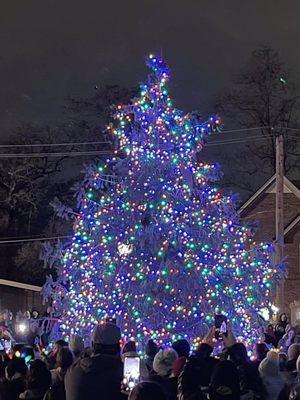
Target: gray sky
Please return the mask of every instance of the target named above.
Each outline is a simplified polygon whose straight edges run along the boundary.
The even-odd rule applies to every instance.
[[[144,56],[150,52],[162,51],[173,72],[173,95],[179,108],[209,111],[214,95],[226,86],[231,76],[246,60],[251,50],[265,43],[279,50],[284,60],[293,73],[296,81],[300,80],[299,40],[300,36],[300,0],[139,0],[81,0],[2,0],[0,20],[0,111],[1,137],[5,136],[9,128],[24,122],[60,121],[63,117],[62,103],[67,95],[88,95],[93,93],[94,86],[107,83],[131,86],[145,78]]]

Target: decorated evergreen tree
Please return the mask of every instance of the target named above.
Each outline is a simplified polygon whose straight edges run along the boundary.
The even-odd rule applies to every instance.
[[[75,333],[88,337],[92,328],[99,320],[108,317],[115,317],[125,336],[144,341],[151,337],[164,343],[183,337],[196,341],[204,327],[212,325],[215,312],[225,314],[232,323],[236,332],[246,340],[250,336],[255,338],[255,331],[259,324],[259,309],[270,306],[270,295],[281,275],[280,268],[270,262],[270,246],[266,244],[255,244],[251,238],[253,234],[250,228],[242,224],[237,216],[235,197],[223,195],[214,182],[220,177],[219,166],[199,162],[199,155],[208,134],[218,130],[219,122],[217,118],[211,118],[207,123],[200,123],[197,115],[184,113],[174,108],[166,86],[170,76],[169,69],[161,58],[150,55],[146,62],[151,71],[146,84],[141,84],[139,96],[129,105],[116,107],[116,125],[109,128],[118,139],[121,146],[111,158],[97,168],[89,177],[81,209],[75,223],[73,241],[64,256],[63,278],[67,288],[62,301],[62,328],[66,334]]]

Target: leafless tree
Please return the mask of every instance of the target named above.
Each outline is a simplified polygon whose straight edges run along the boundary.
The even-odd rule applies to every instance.
[[[285,171],[287,175],[300,168],[300,158],[299,141],[297,137],[300,131],[294,130],[298,127],[297,120],[300,107],[300,96],[277,52],[267,47],[254,50],[248,62],[234,78],[232,88],[224,93],[217,102],[217,110],[230,127],[250,129],[238,134],[232,134],[232,137],[241,137],[245,139],[249,138],[245,145],[241,144],[231,147],[229,151],[224,150],[225,157],[225,164],[230,165],[225,178],[226,183],[232,186],[237,186],[243,190],[253,191],[253,185],[248,183],[253,181],[253,177],[264,174],[272,174],[275,170],[276,161],[275,142],[276,135],[280,133],[284,134],[285,158]],[[258,127],[258,130],[251,130]]]

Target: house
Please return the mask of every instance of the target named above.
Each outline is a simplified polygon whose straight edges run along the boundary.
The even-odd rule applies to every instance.
[[[300,322],[300,195],[299,182],[293,182],[284,176],[284,260],[287,261],[287,276],[284,282],[284,300],[285,310],[291,315],[292,323]],[[274,175],[269,179],[243,205],[239,210],[240,217],[246,222],[257,222],[258,229],[254,237],[256,241],[264,241],[273,242],[275,239],[276,231],[275,224],[276,176]]]
[[[23,311],[29,310],[36,309],[41,312],[45,307],[42,302],[41,290],[42,288],[38,286],[8,280],[0,279],[0,312],[6,309],[11,310],[14,314],[18,311]]]

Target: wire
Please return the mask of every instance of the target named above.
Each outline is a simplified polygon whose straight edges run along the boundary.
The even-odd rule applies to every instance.
[[[0,240],[0,244],[8,244],[19,243],[30,242],[43,241],[50,240],[65,239],[70,237],[68,236],[56,236],[52,237],[44,237],[34,238],[22,239]]]
[[[0,158],[30,158],[51,157],[76,157],[80,156],[99,155],[104,154],[108,155],[112,154],[112,151],[98,150],[97,151],[93,150],[95,151],[69,152],[59,152],[53,153],[49,152],[31,153],[11,153],[4,154],[6,153],[0,153]]]
[[[1,143],[0,148],[11,148],[30,147],[49,147],[68,146],[73,146],[88,145],[107,144],[112,144],[112,142],[108,141],[96,141],[94,142],[75,142],[55,143],[35,144],[2,144]]]

